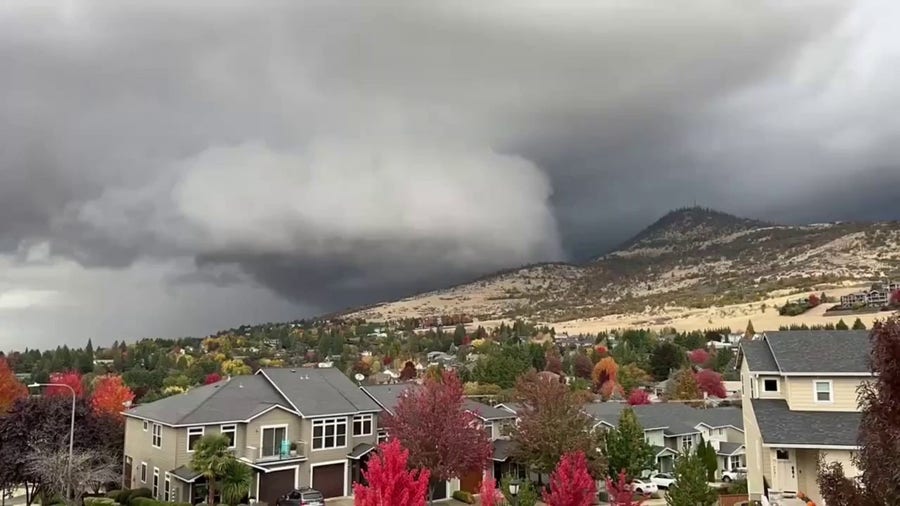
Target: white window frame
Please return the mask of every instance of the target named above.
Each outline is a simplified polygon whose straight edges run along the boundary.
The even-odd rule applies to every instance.
[[[493,421],[488,420],[483,423],[483,427],[484,429],[487,433],[489,437],[489,438],[493,438],[493,428],[494,426]]]
[[[348,440],[350,436],[349,431],[353,427],[348,427],[348,421],[347,417],[328,418],[316,419],[312,421],[311,442],[311,448],[313,452],[318,451],[323,451],[346,448],[348,447],[349,442]],[[325,431],[328,426],[334,426],[334,432],[333,437],[335,446],[326,446],[325,441],[328,436],[325,435]],[[344,445],[337,445],[337,429],[339,425],[344,425]],[[319,439],[323,440],[321,448],[316,448],[316,443],[315,429],[322,426],[322,435]]]
[[[729,469],[733,470],[738,468],[745,467],[741,465],[741,461],[742,455],[738,454],[740,455],[735,455],[729,456]]]
[[[684,435],[680,437],[681,448],[682,450],[693,451],[693,435]]]
[[[157,449],[161,448],[162,434],[162,425],[157,423],[152,424],[152,439],[151,443],[152,447]]]
[[[374,432],[374,414],[362,414],[360,415],[354,415],[352,425],[353,423],[353,437],[371,436]],[[358,422],[363,429],[367,422],[369,430],[366,432],[362,431],[358,432],[355,430]]]
[[[140,479],[142,483],[147,483],[148,469],[147,463],[145,462],[141,462],[140,467]]]
[[[149,423],[147,420],[143,420],[142,427],[143,431],[146,432],[148,431],[149,427]]]
[[[187,448],[186,449],[187,453],[193,453],[194,451],[191,444],[191,440],[192,436],[198,436],[198,434],[201,439],[205,434],[205,427],[201,426],[194,427],[188,427],[187,430],[186,444]],[[196,432],[199,431],[199,434]]]
[[[762,378],[762,384],[763,382],[762,388],[763,392],[772,393],[780,393],[780,381],[776,378]],[[766,381],[775,381],[775,390],[770,390],[766,388]]]
[[[171,502],[171,485],[170,476],[167,471],[164,476],[164,496],[163,502]]]
[[[153,473],[152,490],[152,495],[155,500],[159,500],[159,468],[154,467]]]
[[[817,379],[813,381],[813,398],[816,403],[825,404],[829,404],[834,402],[834,389],[832,380],[821,380]],[[819,384],[828,384],[828,392],[829,396],[828,400],[819,400],[819,392],[817,388]]]
[[[377,443],[380,444],[389,440],[389,435],[386,429],[379,428],[377,438]]]
[[[235,424],[220,425],[220,433],[223,434],[230,433],[234,436],[232,438],[233,444],[228,449],[232,449],[236,448],[237,442],[237,425]]]
[[[265,431],[268,429],[273,429],[284,428],[285,435],[283,439],[290,441],[289,427],[288,424],[277,424],[275,425],[271,425],[261,426],[259,430],[260,435],[259,444],[259,452],[260,458],[269,458],[281,455],[281,451],[280,442],[278,447],[274,449],[277,455],[270,455],[264,456],[263,453],[264,445],[263,443]]]

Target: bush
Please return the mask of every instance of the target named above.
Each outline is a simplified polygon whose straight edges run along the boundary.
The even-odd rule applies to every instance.
[[[120,494],[121,494],[128,491],[128,489],[120,489],[116,490],[111,490],[106,493],[106,497],[109,498],[114,499],[112,500],[117,501]]]
[[[114,506],[119,504],[113,498],[105,497],[84,497],[83,502],[84,506]]]
[[[452,497],[457,500],[463,502],[467,504],[474,504],[475,500],[474,495],[470,493],[462,490],[458,490],[453,492]]]
[[[120,499],[118,502],[122,504],[127,504],[130,506],[134,506],[133,500],[140,498],[152,498],[152,493],[150,489],[146,488],[138,488],[130,491],[127,498],[124,502]]]
[[[144,497],[135,497],[131,499],[130,506],[159,506],[163,503],[152,498]]]

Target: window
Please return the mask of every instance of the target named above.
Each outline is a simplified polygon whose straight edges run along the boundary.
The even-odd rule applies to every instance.
[[[235,448],[236,444],[236,425],[221,425],[221,434],[229,438],[230,443],[228,448]]]
[[[487,422],[484,422],[483,427],[489,438],[493,438],[493,422],[489,421],[485,421]]]
[[[378,435],[377,439],[379,444],[385,442],[389,439],[389,435],[385,429],[379,429],[378,431]]]
[[[165,473],[164,484],[164,497],[163,501],[165,502],[169,502],[170,500],[170,478],[169,473]]]
[[[686,452],[691,450],[692,449],[693,441],[693,436],[689,435],[685,436],[681,436],[681,443],[682,447]]]
[[[154,423],[152,427],[152,446],[155,448],[161,448],[161,425]]]
[[[281,456],[282,442],[287,440],[287,426],[275,426],[273,427],[264,427],[262,430],[261,457],[276,457]]]
[[[788,450],[783,450],[780,449],[776,450],[776,459],[779,460],[789,460],[790,458]]]
[[[144,420],[142,425],[144,426],[142,427],[144,432],[148,431],[149,422],[146,420]]]
[[[346,447],[347,418],[332,418],[330,419],[321,419],[313,421],[313,437],[312,446],[313,450],[329,449]]]
[[[152,491],[152,495],[154,499],[159,499],[159,468],[154,468],[153,474]]]
[[[193,452],[193,448],[196,443],[199,439],[203,437],[205,431],[204,427],[189,427],[187,430],[187,452]]]
[[[357,415],[353,417],[353,437],[362,436],[370,436],[373,432],[373,414],[367,414],[365,415]]]
[[[737,469],[745,467],[742,462],[742,455],[734,455],[730,456],[729,469]]]
[[[763,379],[764,388],[762,389],[766,392],[778,392],[779,390],[778,380],[773,378]]]
[[[141,462],[140,475],[140,479],[142,483],[146,483],[147,481],[147,463],[145,462]]]
[[[832,383],[829,379],[828,381],[814,381],[814,385],[815,399],[816,402],[832,402]]]

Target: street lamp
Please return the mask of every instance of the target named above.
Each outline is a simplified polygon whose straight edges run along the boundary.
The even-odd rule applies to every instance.
[[[66,500],[68,500],[71,494],[71,479],[73,456],[74,430],[76,401],[77,394],[72,386],[60,383],[33,383],[27,386],[30,388],[47,387],[64,387],[69,389],[72,394],[72,405],[70,425],[69,444],[69,456],[67,466]]]
[[[509,484],[509,492],[512,497],[513,501],[513,506],[518,506],[518,497],[517,497],[519,490],[520,483],[518,479],[513,479]]]

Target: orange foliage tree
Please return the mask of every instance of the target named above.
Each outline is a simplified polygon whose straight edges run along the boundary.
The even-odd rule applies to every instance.
[[[617,381],[618,365],[612,357],[606,357],[598,361],[593,370],[591,375],[595,391],[599,393],[606,399],[617,393],[622,393],[622,390]]]
[[[10,368],[5,358],[0,358],[0,414],[6,413],[15,401],[28,395],[27,388],[16,378],[14,373]]]
[[[121,376],[115,375],[107,375],[98,379],[91,400],[92,408],[98,413],[103,412],[121,419],[122,416],[121,412],[134,400],[135,395],[130,388],[123,383]]]

